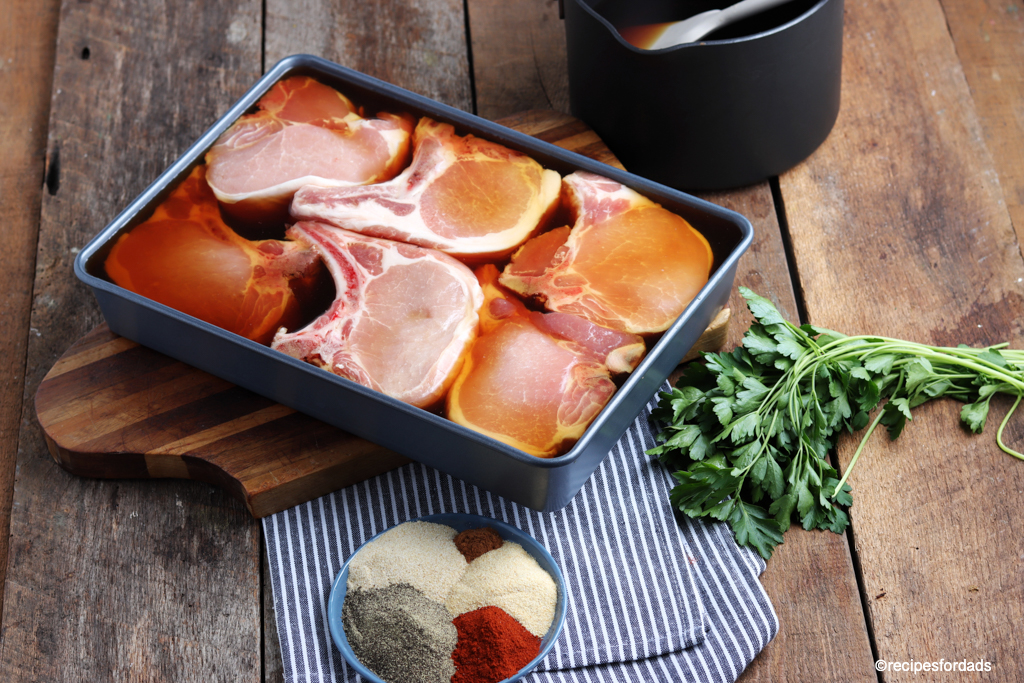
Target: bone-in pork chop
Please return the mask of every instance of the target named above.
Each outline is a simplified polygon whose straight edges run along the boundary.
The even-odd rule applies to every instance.
[[[643,335],[665,332],[707,281],[714,258],[707,240],[684,219],[617,182],[591,173],[576,172],[563,179],[564,193],[575,216],[573,228],[560,227],[530,240],[515,254],[500,278],[502,284],[523,295],[539,299],[548,310],[575,314],[603,326]]]
[[[478,312],[484,297],[473,273],[464,265],[443,253],[402,243],[373,238],[313,222],[299,222],[286,232],[290,238],[310,245],[322,257],[335,280],[337,297],[326,312],[302,330],[291,332],[279,331],[271,347],[415,406],[429,408],[440,402],[461,366],[467,348],[478,332]]]
[[[300,324],[301,306],[293,290],[298,286],[309,289],[316,272],[322,270],[316,255],[308,246],[292,242],[272,240],[251,242],[236,234],[222,220],[216,200],[204,179],[205,166],[198,166],[155,211],[152,217],[119,238],[105,262],[106,271],[114,282],[131,291],[227,330],[262,343],[269,343],[279,326]]]
[[[528,156],[471,135],[463,137],[456,135],[452,126],[421,118],[413,134],[413,160],[411,166],[391,181],[365,187],[328,188],[304,187],[296,193],[290,212],[295,219],[313,219],[372,236],[399,240],[435,249],[474,262],[505,257],[536,232],[557,206],[560,190],[560,177],[556,171],[546,170]]]
[[[414,122],[411,116],[380,113],[376,119],[363,119],[345,95],[309,77],[297,76],[279,81],[259,100],[257,112],[240,117],[218,140],[207,155],[208,180],[214,192],[229,212],[248,220],[260,221],[265,214],[281,220],[287,218],[287,206],[294,192],[303,185],[348,186],[388,180],[405,167],[409,160],[410,136]]]
[[[600,327],[571,314],[530,312],[516,296],[498,284],[498,268],[489,264],[476,270],[486,298],[481,313],[481,335],[475,340],[460,374],[448,393],[447,412],[449,419],[539,457],[554,457],[568,450],[576,442],[616,390],[610,373],[631,372],[644,356],[645,348],[642,337]]]

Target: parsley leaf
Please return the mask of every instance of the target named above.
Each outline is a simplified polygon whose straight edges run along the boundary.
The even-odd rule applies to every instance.
[[[847,480],[868,439],[879,424],[886,425],[891,439],[899,438],[915,407],[940,396],[964,401],[960,420],[974,433],[982,432],[988,415],[991,397],[1000,392],[1018,397],[1003,426],[1024,396],[1024,352],[1005,349],[1005,344],[979,349],[967,347],[943,348],[875,336],[849,336],[810,325],[796,326],[786,321],[770,301],[741,286],[740,290],[755,318],[740,346],[729,353],[705,353],[703,361],[689,364],[673,390],[663,393],[651,419],[659,426],[658,446],[647,451],[673,470],[677,483],[669,495],[673,505],[692,517],[707,516],[729,522],[739,544],[751,546],[767,560],[795,518],[806,529],[827,529],[840,534],[850,525],[846,509],[854,503]],[[841,480],[828,459],[840,431],[856,432],[868,428]],[[1024,461],[1024,456],[1002,443],[1002,425],[997,435],[998,447]]]

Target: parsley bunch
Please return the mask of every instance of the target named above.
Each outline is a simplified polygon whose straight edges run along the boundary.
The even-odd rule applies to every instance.
[[[976,434],[983,430],[992,396],[1001,392],[1018,397],[996,433],[999,448],[1023,460],[1024,455],[1007,447],[1001,439],[1004,427],[1024,395],[1024,351],[1007,350],[1003,344],[980,349],[966,347],[944,348],[875,336],[849,336],[810,325],[795,326],[784,319],[770,301],[741,286],[740,290],[755,318],[740,347],[729,353],[706,353],[703,363],[691,363],[672,391],[663,393],[652,417],[660,426],[659,445],[648,452],[673,469],[677,484],[671,492],[671,503],[692,517],[706,516],[730,522],[738,543],[754,547],[767,560],[795,516],[805,529],[827,529],[841,534],[850,522],[844,509],[853,503],[846,480],[878,423],[887,426],[891,440],[899,437],[914,407],[943,395],[965,402],[960,419]],[[828,458],[840,430],[853,432],[869,427],[841,480]],[[869,414],[884,401],[873,420]]]

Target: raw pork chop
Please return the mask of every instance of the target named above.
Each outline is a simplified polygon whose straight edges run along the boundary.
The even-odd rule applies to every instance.
[[[563,180],[567,200],[576,217],[573,228],[561,227],[530,240],[516,253],[500,278],[502,284],[525,296],[536,297],[550,310],[576,314],[603,326],[649,336],[667,330],[707,281],[714,257],[707,240],[680,217],[617,182],[586,172],[575,172]]]
[[[358,185],[390,179],[408,164],[412,117],[380,113],[376,119],[363,119],[345,96],[309,77],[297,76],[279,81],[258,103],[259,111],[239,118],[220,138],[207,154],[208,180],[217,197],[233,215],[258,222],[264,213],[281,220],[287,219],[287,206],[294,192],[303,185],[341,186]]]
[[[293,218],[319,220],[360,233],[434,248],[454,256],[475,262],[504,257],[535,233],[557,206],[560,190],[559,174],[545,169],[529,157],[492,142],[473,137],[456,135],[452,126],[422,118],[413,133],[414,154],[410,167],[391,181],[369,187],[330,188],[304,187],[296,193],[291,209]]]
[[[251,242],[241,237],[223,223],[216,200],[204,179],[205,166],[198,166],[155,211],[151,218],[120,237],[105,262],[106,271],[114,282],[129,290],[232,332],[268,344],[280,325],[298,325],[301,319],[300,304],[293,290],[302,286],[309,288],[316,273],[322,269],[316,255],[308,246],[292,242],[270,240]]]
[[[478,312],[484,297],[472,272],[465,265],[435,250],[365,236],[313,222],[299,222],[287,231],[288,236],[311,245],[322,257],[335,280],[338,296],[326,312],[304,329],[290,333],[280,330],[271,347],[415,406],[430,408],[440,402],[462,364],[466,349],[478,333]]]
[[[474,342],[464,366],[448,394],[447,413],[449,419],[539,457],[553,457],[566,451],[576,442],[617,389],[609,374],[632,371],[646,353],[642,337],[600,327],[571,314],[530,312],[514,295],[498,284],[498,268],[489,264],[476,270],[486,298],[481,313],[481,336]]]

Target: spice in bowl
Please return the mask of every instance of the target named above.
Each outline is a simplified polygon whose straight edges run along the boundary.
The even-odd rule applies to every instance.
[[[557,590],[552,579],[518,543],[506,542],[499,548],[484,554],[469,564],[460,581],[454,585],[445,602],[445,606],[455,616],[489,605],[500,607],[525,627],[531,633],[539,637],[544,635],[552,622],[557,596]]]
[[[457,534],[453,539],[456,546],[463,555],[467,562],[471,562],[481,555],[491,550],[501,547],[503,540],[499,534],[490,527],[484,527],[476,529],[467,529]]]
[[[457,647],[452,655],[457,670],[451,683],[475,683],[479,681],[500,681],[511,677],[539,654],[541,638],[532,634],[520,623],[499,607],[487,606],[457,616],[454,620],[458,633]]]
[[[451,526],[416,520],[399,525],[366,544],[349,562],[347,591],[342,610],[342,623],[349,645],[360,663],[388,683],[496,683],[513,676],[540,654],[542,639],[553,624],[559,591],[554,580],[520,544],[504,540],[494,529],[486,527],[457,532]]]
[[[355,591],[347,597],[344,609],[344,621],[347,635],[353,651],[365,665],[385,680],[429,683],[449,680],[457,672],[450,653],[457,643],[457,632],[446,609],[407,583],[400,583],[381,588]]]

